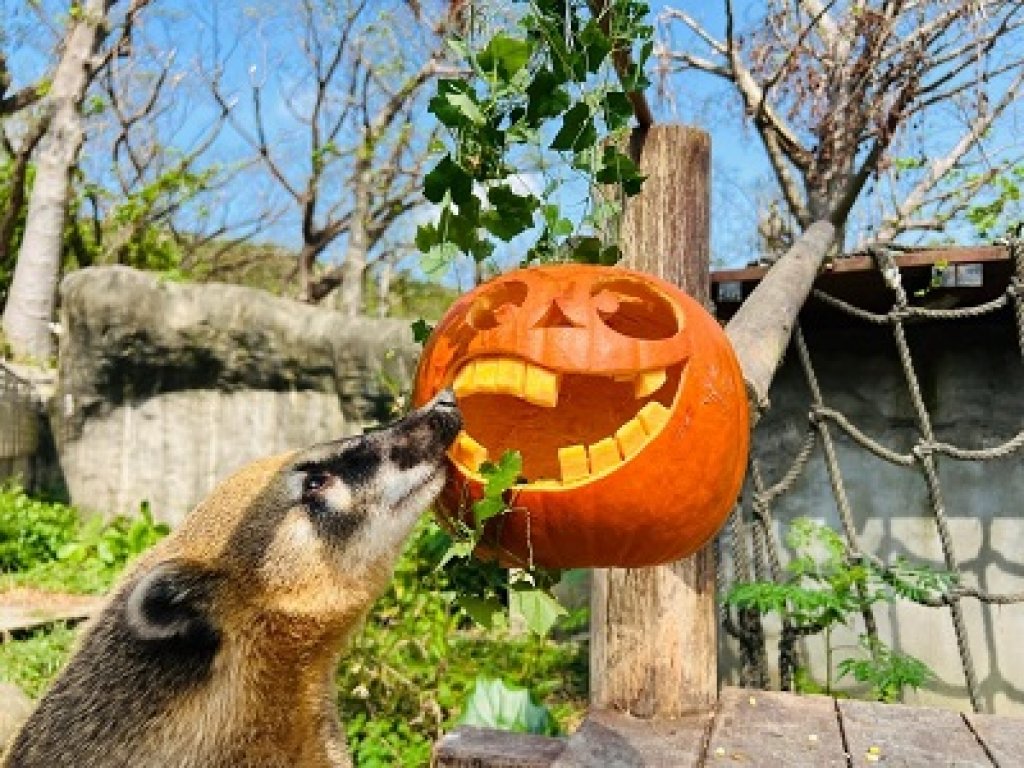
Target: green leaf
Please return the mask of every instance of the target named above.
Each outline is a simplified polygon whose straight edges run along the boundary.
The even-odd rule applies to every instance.
[[[554,75],[550,70],[542,69],[535,75],[526,92],[528,99],[526,114],[526,120],[532,125],[537,126],[544,119],[560,115],[568,109],[571,102],[569,95],[562,86],[564,81]]]
[[[492,497],[486,497],[473,503],[473,510],[475,519],[478,525],[505,512],[507,508],[506,503],[500,496],[496,498]]]
[[[588,264],[600,264],[603,245],[600,238],[592,236],[578,238],[570,250],[568,256],[571,261]]]
[[[486,122],[486,118],[483,112],[473,96],[469,94],[456,93],[448,96],[448,102],[472,123],[480,126]]]
[[[606,94],[602,104],[605,122],[609,130],[614,132],[627,125],[633,115],[633,107],[626,93],[619,91],[612,91]]]
[[[422,318],[417,318],[411,325],[414,342],[420,344],[425,344],[429,336],[433,330],[433,326],[428,323]]]
[[[639,172],[638,167],[634,161],[614,147],[606,146],[603,152],[600,168],[595,175],[597,181],[604,184],[619,184],[627,196],[634,196],[640,191],[644,178]]]
[[[504,608],[500,601],[493,597],[487,598],[471,595],[459,595],[456,599],[456,604],[466,612],[472,620],[485,629],[489,630],[493,629],[495,616],[501,614]]]
[[[458,256],[459,250],[455,244],[450,242],[444,242],[433,246],[424,254],[421,257],[421,267],[425,273],[431,276],[436,276],[447,270]]]
[[[427,252],[435,245],[441,241],[439,233],[435,224],[429,223],[418,226],[416,234],[415,242],[417,249],[423,253]]]
[[[582,44],[582,52],[586,72],[595,73],[599,70],[612,49],[611,43],[602,30],[597,19],[591,18],[579,35],[579,40]]]
[[[572,150],[577,152],[594,145],[597,139],[597,134],[590,107],[585,103],[578,103],[564,114],[561,128],[550,145],[551,149],[562,151]]]
[[[509,592],[509,607],[511,612],[516,612],[523,616],[528,629],[532,632],[542,637],[547,636],[559,616],[567,614],[566,609],[552,596],[548,592],[538,589],[516,589]]]
[[[440,204],[444,198],[446,193],[450,193],[451,200],[458,205],[464,205],[472,195],[472,177],[457,163],[452,160],[450,155],[445,155],[426,176],[424,180],[424,195],[427,200],[436,204]]]
[[[542,735],[556,735],[557,728],[547,708],[534,703],[527,690],[509,688],[501,680],[481,678],[477,678],[474,689],[468,700],[463,714],[459,721],[460,724]]]
[[[531,45],[526,39],[513,38],[499,32],[490,41],[477,58],[477,64],[483,72],[505,83],[510,82],[517,73],[525,67],[529,60],[531,52]]]
[[[494,208],[482,217],[482,222],[487,230],[504,241],[508,241],[532,227],[534,211],[539,207],[539,201],[533,196],[522,196],[515,194],[509,186],[501,185],[488,190],[488,200]]]
[[[464,80],[441,79],[438,83],[438,93],[428,102],[428,112],[435,115],[441,123],[450,128],[457,129],[485,122],[484,116],[477,101],[472,87]]]
[[[479,469],[480,474],[485,478],[485,495],[489,497],[499,497],[507,490],[515,486],[522,472],[522,455],[517,451],[504,451],[497,464],[490,462],[484,462]]]

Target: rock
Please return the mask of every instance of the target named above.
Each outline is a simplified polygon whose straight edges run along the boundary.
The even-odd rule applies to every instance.
[[[169,283],[152,274],[121,267],[103,267],[75,271],[63,281],[58,388],[53,410],[60,462],[73,503],[105,513],[131,513],[147,500],[158,518],[174,523],[229,472],[254,458],[352,434],[395,415],[395,388],[409,385],[417,354],[407,320],[355,318],[236,285]]]
[[[0,682],[0,754],[21,725],[28,717],[34,707],[34,702],[15,685],[8,683]]]

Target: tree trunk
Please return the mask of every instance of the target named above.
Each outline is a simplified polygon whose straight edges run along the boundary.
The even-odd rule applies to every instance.
[[[368,159],[360,161],[355,173],[355,198],[353,206],[347,246],[343,266],[344,277],[339,289],[341,293],[338,304],[340,311],[347,316],[352,317],[360,315],[363,310],[363,301],[364,275],[368,262],[369,236],[368,231],[373,179]],[[362,158],[372,158],[372,150],[364,145]]]
[[[391,316],[390,296],[392,273],[392,264],[386,259],[382,259],[380,263],[380,271],[378,277],[378,298],[377,315],[382,318]]]
[[[41,143],[32,192],[29,199],[25,230],[3,319],[3,327],[12,350],[19,357],[41,361],[49,359],[52,353],[49,324],[53,315],[57,283],[60,271],[64,229],[70,200],[70,174],[77,160],[84,137],[81,114],[81,105],[93,72],[94,57],[107,31],[107,14],[114,0],[85,0],[76,19],[70,22],[61,57],[53,78],[46,108],[51,117],[47,132]]]
[[[711,708],[717,699],[717,656],[715,588],[715,562],[710,545],[688,558],[659,567],[630,569],[594,569],[591,599],[591,706],[597,709],[612,709],[643,717],[674,717]],[[682,287],[701,304],[709,303],[710,137],[700,130],[674,125],[657,125],[635,134],[631,149],[647,179],[641,194],[626,204],[621,240],[626,266],[654,274]]]

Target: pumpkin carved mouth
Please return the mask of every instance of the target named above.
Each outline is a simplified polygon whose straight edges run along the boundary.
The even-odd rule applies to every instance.
[[[485,460],[496,460],[508,449],[522,453],[524,481],[532,488],[553,490],[592,481],[633,458],[660,433],[681,390],[685,372],[684,364],[630,374],[558,372],[514,357],[483,357],[466,362],[456,373],[453,384],[465,425],[449,452],[451,458],[465,473],[479,477],[479,467]]]

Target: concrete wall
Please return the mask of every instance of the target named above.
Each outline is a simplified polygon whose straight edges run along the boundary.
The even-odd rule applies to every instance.
[[[1008,311],[983,322],[934,324],[908,328],[918,374],[938,439],[968,448],[992,447],[1024,430],[1024,369]],[[1024,591],[1024,454],[1020,451],[1003,460],[971,463],[939,458],[939,472],[956,555],[964,575],[963,582],[994,592]],[[918,435],[905,379],[889,328],[808,329],[808,338],[826,404],[843,412],[863,431],[891,448],[907,453]],[[833,427],[843,474],[863,549],[890,561],[898,556],[944,569],[942,552],[921,470],[894,466],[871,455]],[[1024,655],[1020,651],[1024,628],[1024,605],[986,606],[967,598],[963,603],[971,651],[987,711],[1024,714]],[[925,661],[937,672],[938,680],[907,698],[908,702],[969,708],[949,610],[915,606],[904,601],[877,609],[882,640]],[[771,390],[772,410],[757,429],[753,446],[768,484],[776,481],[789,465],[805,433],[810,396],[796,360],[789,358]],[[775,505],[774,513],[781,526],[797,517],[810,517],[840,530],[835,500],[820,447],[795,488]],[[724,680],[737,681],[737,645],[723,633],[722,656]],[[805,643],[817,680],[824,679],[823,642],[814,639]],[[848,632],[836,637],[837,660],[855,654],[856,635]],[[774,631],[769,658],[776,660]]]
[[[107,513],[133,512],[147,500],[157,517],[175,523],[222,478],[251,459],[353,434],[394,415],[394,393],[411,379],[416,350],[406,321],[351,318],[249,289],[223,285],[188,285],[162,282],[153,275],[122,268],[96,268],[72,273],[62,285],[62,327],[58,389],[51,406],[62,474],[72,501],[84,508]]]

